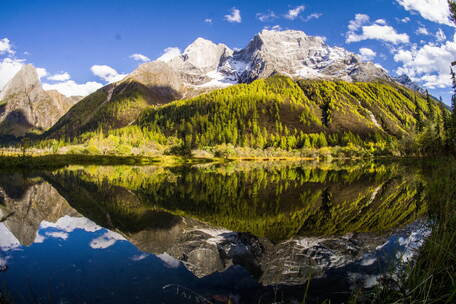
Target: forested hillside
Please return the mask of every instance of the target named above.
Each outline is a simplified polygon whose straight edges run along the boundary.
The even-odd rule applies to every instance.
[[[442,126],[442,106],[436,101],[398,85],[386,83],[355,83],[308,80],[300,80],[296,82],[285,76],[275,76],[267,79],[257,80],[250,84],[242,84],[219,90],[188,100],[177,101],[161,107],[147,109],[138,120],[136,124],[142,127],[182,139],[185,144],[193,148],[228,143],[240,146],[249,146],[257,148],[278,147],[285,149],[293,149],[305,147],[320,147],[330,145],[343,145],[365,141],[385,141],[419,132],[427,125],[436,123]]]
[[[431,149],[435,144],[434,140],[443,142],[444,116],[448,113],[444,106],[430,97],[408,89],[398,84],[386,82],[366,82],[350,83],[342,81],[302,80],[295,81],[288,77],[277,75],[264,79],[260,79],[248,84],[240,84],[210,92],[191,99],[174,101],[164,105],[150,105],[144,91],[135,86],[116,94],[116,99],[100,103],[100,100],[108,100],[108,92],[100,90],[96,95],[90,96],[73,108],[48,134],[76,144],[90,143],[92,152],[109,151],[129,153],[134,149],[142,152],[145,146],[157,145],[177,148],[181,151],[228,144],[234,147],[246,147],[258,149],[271,149],[291,150],[332,146],[357,146],[380,151],[398,149],[399,141],[405,140],[404,149],[410,149],[410,140],[420,140],[427,136],[432,138]],[[75,120],[74,115],[87,117],[85,121]],[[94,107],[103,107],[103,111],[94,111]]]
[[[51,128],[46,132],[45,136],[49,138],[61,138],[72,139],[85,132],[96,130],[100,127],[106,130],[121,128],[134,122],[143,110],[152,105],[157,105],[169,102],[179,97],[172,89],[164,87],[147,87],[142,83],[132,80],[127,80],[120,83],[111,84],[91,94],[82,100],[72,108]]]

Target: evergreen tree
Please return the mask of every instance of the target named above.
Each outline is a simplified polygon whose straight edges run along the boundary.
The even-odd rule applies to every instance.
[[[451,76],[452,80],[452,86],[454,94],[453,93],[451,107],[452,113],[446,125],[447,141],[449,144],[451,149],[455,149],[456,145],[456,76],[454,71],[452,67],[450,67]],[[450,18],[453,23],[456,24],[456,2],[453,0],[448,0],[448,2],[450,13]],[[456,65],[456,61],[452,62],[452,66]]]
[[[433,102],[427,89],[426,91],[426,100],[429,111],[429,119],[433,122],[434,122],[435,116],[434,108],[433,106]]]
[[[447,125],[447,140],[451,150],[456,148],[456,75],[453,69],[452,68],[450,69],[452,80],[452,86],[454,93],[452,97],[451,112],[451,114],[448,120]]]
[[[423,122],[418,104],[417,101],[416,94],[415,92],[414,97],[415,111],[414,116],[416,121],[415,128],[417,133],[421,133],[422,132],[424,127]]]

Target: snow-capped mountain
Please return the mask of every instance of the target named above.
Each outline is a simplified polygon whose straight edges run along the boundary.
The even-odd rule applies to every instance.
[[[258,78],[264,78],[276,73],[285,74],[295,78],[318,79],[336,79],[348,81],[372,81],[379,78],[386,79],[390,78],[385,70],[371,62],[365,62],[357,55],[342,48],[328,46],[323,38],[310,36],[301,31],[290,30],[282,31],[263,30],[252,39],[244,49],[234,51],[223,44],[217,44],[202,38],[197,39],[185,49],[182,54],[177,54],[173,57],[168,56],[158,60],[166,63],[170,68],[178,74],[183,87],[197,89],[225,87],[237,83],[250,82]],[[147,71],[146,66],[151,64],[146,62],[139,70]]]

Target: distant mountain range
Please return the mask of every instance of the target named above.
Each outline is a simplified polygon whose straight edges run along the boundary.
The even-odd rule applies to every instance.
[[[304,32],[291,30],[283,31],[271,31],[265,30],[255,36],[244,49],[234,51],[223,44],[217,44],[202,38],[197,39],[185,49],[183,53],[172,56],[163,56],[156,61],[144,63],[121,81],[109,84],[82,99],[77,97],[66,97],[55,91],[43,91],[36,70],[30,65],[25,65],[7,85],[0,95],[0,133],[21,136],[30,131],[41,132],[47,129],[46,137],[73,137],[88,131],[93,131],[101,126],[106,129],[119,128],[135,123],[145,109],[166,104],[174,100],[191,98],[218,89],[241,83],[250,83],[257,79],[267,78],[275,74],[281,74],[295,80],[306,79],[325,81],[370,82],[388,83],[395,88],[399,83],[421,93],[420,88],[406,76],[394,79],[381,67],[373,63],[363,61],[361,57],[342,48],[328,46],[323,38],[308,36]],[[412,110],[408,106],[407,113]]]
[[[177,71],[185,87],[196,88],[222,87],[237,83],[248,83],[259,78],[265,78],[277,73],[285,74],[291,77],[302,78],[335,79],[349,81],[372,81],[379,78],[389,79],[387,72],[379,66],[369,62],[363,62],[360,57],[342,48],[328,46],[321,37],[308,36],[304,32],[291,30],[283,31],[269,31],[265,30],[255,36],[244,49],[234,51],[222,44],[216,44],[200,37],[190,44],[180,56],[163,59],[174,71]]]

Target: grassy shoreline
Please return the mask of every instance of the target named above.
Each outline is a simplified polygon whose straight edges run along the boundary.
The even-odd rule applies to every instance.
[[[140,156],[126,156],[102,155],[61,154],[30,155],[16,154],[18,155],[0,155],[0,169],[23,169],[27,168],[40,169],[55,169],[65,167],[69,165],[98,165],[103,166],[122,165],[143,166],[160,164],[161,165],[179,165],[188,164],[207,163],[215,160],[204,158],[186,158],[175,156],[152,157]]]

